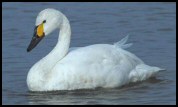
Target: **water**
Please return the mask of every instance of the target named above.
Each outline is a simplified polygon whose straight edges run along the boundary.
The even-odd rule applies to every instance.
[[[33,3],[2,3],[2,84],[2,104],[176,104],[176,3]],[[37,47],[31,52],[27,54],[26,50],[32,37],[37,14],[42,10],[49,7],[54,8],[62,11],[67,16],[70,21],[72,30],[72,34],[71,47],[76,47],[85,46],[98,43],[112,43],[116,42],[128,34],[130,34],[129,42],[135,44],[130,48],[128,50],[140,57],[143,61],[149,65],[154,65],[166,69],[166,71],[161,72],[154,78],[141,82],[127,85],[122,87],[107,89],[99,88],[92,90],[59,91],[51,92],[29,92],[26,83],[26,77],[31,66],[51,51],[57,41],[58,32],[56,31],[39,43]]]

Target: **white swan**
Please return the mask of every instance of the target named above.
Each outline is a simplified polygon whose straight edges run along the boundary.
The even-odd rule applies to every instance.
[[[127,37],[118,42],[113,45],[109,44],[96,44],[84,47],[77,48],[69,51],[69,47],[71,35],[71,30],[69,22],[65,15],[58,11],[54,9],[46,9],[41,11],[37,17],[36,22],[36,26],[34,35],[29,46],[27,50],[28,52],[36,46],[42,38],[48,35],[53,31],[58,28],[60,29],[60,35],[57,43],[53,50],[46,56],[36,63],[30,70],[27,77],[27,83],[29,90],[34,91],[41,91],[64,90],[68,90],[81,89],[101,87],[118,87],[122,85],[126,84],[130,82],[142,81],[152,76],[157,72],[161,70],[160,68],[156,67],[152,67],[147,65],[141,60],[133,54],[123,49],[130,46],[132,44],[125,44],[128,38]]]

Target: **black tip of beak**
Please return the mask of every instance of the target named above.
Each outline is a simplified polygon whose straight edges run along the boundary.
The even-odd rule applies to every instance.
[[[30,50],[31,49],[27,48],[27,52],[30,52]]]
[[[35,47],[36,47],[37,44],[41,41],[44,36],[42,37],[33,36],[33,37],[27,49],[27,52],[29,52]]]

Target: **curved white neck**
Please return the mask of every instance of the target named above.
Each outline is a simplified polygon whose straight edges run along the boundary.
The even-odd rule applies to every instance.
[[[48,71],[50,71],[55,64],[63,58],[64,58],[67,53],[68,53],[69,45],[70,45],[71,31],[70,25],[68,20],[64,15],[63,18],[63,22],[61,26],[59,26],[60,31],[59,34],[58,41],[56,45],[52,51],[40,61],[43,64],[41,65],[46,67],[44,68]]]
[[[37,90],[40,87],[44,87],[44,85],[43,83],[46,79],[45,73],[46,75],[49,71],[50,73],[52,69],[56,64],[58,62],[63,58],[65,57],[65,56],[68,52],[69,47],[70,43],[71,31],[70,25],[68,19],[62,14],[60,14],[62,18],[62,24],[54,23],[57,25],[61,25],[57,27],[60,29],[58,41],[56,45],[52,51],[47,55],[39,61],[32,67],[28,73],[27,80],[27,82],[29,89],[33,90]],[[60,21],[58,22],[60,23]]]

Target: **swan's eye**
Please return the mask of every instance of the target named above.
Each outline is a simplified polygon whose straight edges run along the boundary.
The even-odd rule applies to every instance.
[[[44,20],[43,23],[46,23],[46,20]]]

